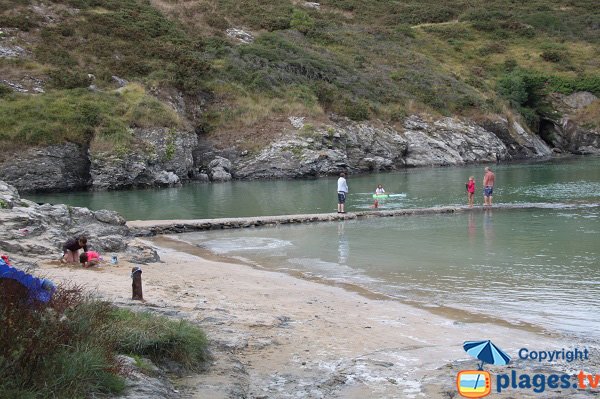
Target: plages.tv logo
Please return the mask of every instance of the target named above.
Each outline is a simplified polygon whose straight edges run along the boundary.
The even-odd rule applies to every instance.
[[[511,359],[507,354],[489,340],[481,341],[468,341],[464,342],[463,347],[467,353],[481,361],[477,370],[463,370],[458,373],[456,382],[458,393],[465,398],[481,398],[490,394],[491,390],[491,376],[489,372],[483,370],[483,365],[486,363],[494,365],[505,365],[509,363]]]

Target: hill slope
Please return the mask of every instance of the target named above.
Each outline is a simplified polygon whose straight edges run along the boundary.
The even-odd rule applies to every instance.
[[[71,142],[99,149],[127,152],[136,140],[132,128],[159,128],[193,131],[221,147],[236,146],[255,152],[278,136],[280,122],[293,115],[303,115],[318,126],[333,113],[355,121],[375,120],[401,127],[405,117],[418,113],[433,116],[462,116],[479,121],[492,114],[506,115],[522,114],[530,127],[538,132],[541,118],[552,118],[556,107],[547,99],[550,93],[568,94],[584,90],[600,96],[600,13],[594,0],[536,0],[522,3],[509,0],[405,0],[324,0],[320,3],[286,0],[267,2],[256,0],[0,0],[0,142],[15,147]],[[593,128],[600,124],[600,107],[596,104],[579,113],[582,121]],[[230,28],[244,29],[248,36],[243,44]]]

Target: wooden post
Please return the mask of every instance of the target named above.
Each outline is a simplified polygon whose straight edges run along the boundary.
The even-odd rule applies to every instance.
[[[136,267],[132,268],[131,279],[132,277],[132,300],[143,300],[142,281],[141,276],[142,272],[141,268],[136,266]]]

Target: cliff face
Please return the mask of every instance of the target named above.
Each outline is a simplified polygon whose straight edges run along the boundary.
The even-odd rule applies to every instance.
[[[500,119],[496,122],[497,128],[502,128],[506,136],[504,141],[496,134],[472,122],[446,118],[433,122],[427,122],[417,116],[411,116],[405,120],[401,129],[378,127],[364,123],[339,122],[334,125],[307,132],[304,126],[287,137],[272,144],[257,154],[240,158],[233,162],[233,175],[237,178],[271,178],[317,176],[333,174],[343,170],[358,172],[395,170],[406,167],[459,165],[476,162],[493,162],[512,159],[550,156],[551,151],[538,137],[527,132],[518,124],[509,125],[508,121]]]
[[[63,191],[80,189],[109,190],[143,187],[175,186],[188,181],[226,181],[232,178],[240,179],[291,178],[330,175],[343,170],[351,172],[388,171],[409,167],[458,165],[477,162],[492,162],[550,156],[551,150],[539,137],[529,132],[516,122],[511,122],[500,117],[479,124],[466,120],[444,118],[430,122],[415,115],[407,118],[399,128],[352,122],[346,119],[339,119],[315,128],[295,117],[280,138],[256,153],[229,148],[225,151],[213,148],[192,132],[163,129],[135,129],[136,145],[126,152],[106,152],[69,144],[30,149],[0,163],[0,177],[23,191]]]
[[[588,92],[580,92],[567,96],[558,94],[554,94],[551,98],[551,103],[552,107],[556,112],[545,117],[542,121],[540,133],[544,139],[559,151],[583,155],[592,154],[600,154],[600,130],[597,125],[591,124],[581,123],[580,120],[585,115],[587,110],[596,109],[600,107],[600,100],[595,96]]]

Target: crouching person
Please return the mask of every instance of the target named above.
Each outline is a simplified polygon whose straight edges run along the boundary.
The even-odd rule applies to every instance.
[[[63,246],[63,257],[61,261],[64,263],[77,263],[77,259],[79,258],[79,250],[82,249],[86,252],[88,251],[87,240],[86,236],[80,236],[80,237],[68,239]]]
[[[83,267],[87,267],[96,266],[100,264],[100,260],[101,260],[99,253],[98,253],[94,251],[87,251],[82,253],[79,257],[80,263],[81,263]]]

